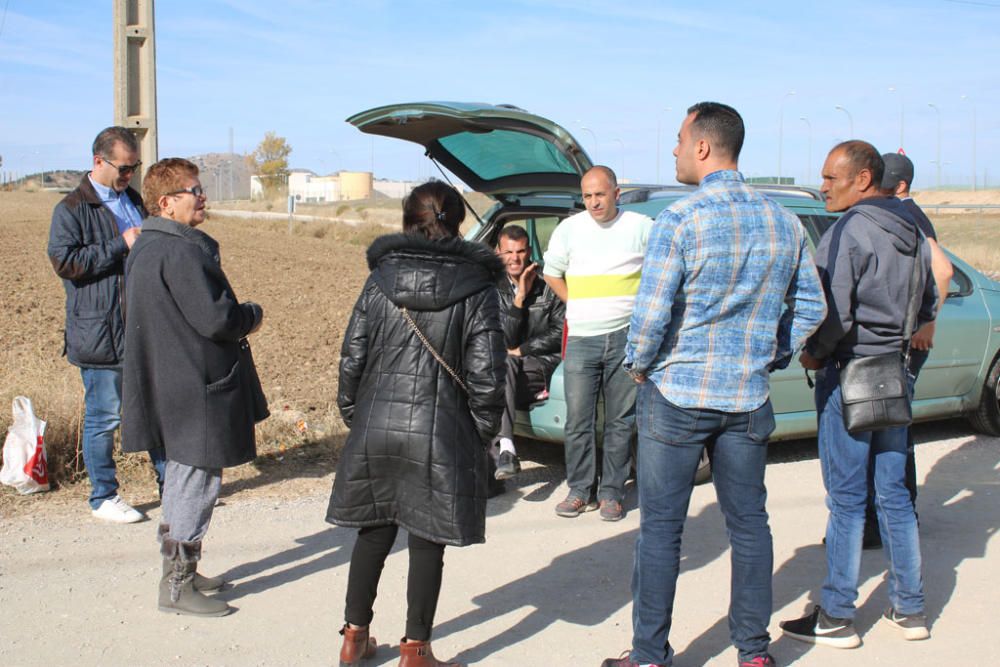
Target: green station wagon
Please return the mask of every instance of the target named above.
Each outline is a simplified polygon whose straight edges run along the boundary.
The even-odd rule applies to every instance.
[[[473,190],[491,196],[496,202],[466,234],[466,238],[496,247],[499,231],[506,225],[522,225],[528,232],[533,261],[540,262],[553,229],[565,218],[583,209],[579,178],[593,163],[579,144],[562,126],[509,105],[432,102],[385,106],[359,113],[346,120],[363,132],[410,141],[423,146],[428,158],[450,171]],[[955,269],[947,299],[938,317],[933,351],[921,372],[912,411],[917,421],[967,416],[977,431],[1000,436],[1000,285],[948,252]],[[817,430],[812,390],[808,387],[803,369],[795,362],[771,375],[771,393],[776,419],[775,440],[814,436]],[[516,427],[519,436],[562,443],[566,410],[561,366],[551,378],[548,399],[518,413]],[[795,213],[804,225],[813,248],[838,215],[826,212],[822,195],[814,190],[791,186],[760,186],[763,192]],[[619,206],[654,217],[693,188],[682,186],[624,186]]]

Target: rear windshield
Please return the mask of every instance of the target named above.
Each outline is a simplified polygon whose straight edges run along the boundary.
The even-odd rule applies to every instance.
[[[487,181],[517,174],[534,173],[563,173],[576,175],[577,171],[563,154],[558,151],[548,140],[523,133],[504,130],[494,130],[484,133],[463,132],[441,138],[439,143],[480,178]]]

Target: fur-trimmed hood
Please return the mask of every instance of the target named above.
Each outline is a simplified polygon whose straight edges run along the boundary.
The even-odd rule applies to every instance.
[[[440,310],[488,287],[493,287],[504,274],[503,264],[493,251],[484,245],[455,238],[432,241],[418,235],[394,234],[380,237],[368,248],[367,259],[374,281],[394,304],[416,310]]]

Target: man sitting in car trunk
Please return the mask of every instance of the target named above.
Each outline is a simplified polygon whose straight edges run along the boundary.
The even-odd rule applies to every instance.
[[[560,361],[560,351],[565,315],[565,305],[537,274],[538,264],[531,263],[527,232],[522,227],[509,225],[500,232],[497,252],[505,266],[506,274],[498,284],[500,298],[501,318],[507,350],[505,408],[497,443],[499,447],[495,480],[504,480],[520,472],[520,464],[513,441],[513,425],[516,408],[528,405],[546,390],[549,379]]]

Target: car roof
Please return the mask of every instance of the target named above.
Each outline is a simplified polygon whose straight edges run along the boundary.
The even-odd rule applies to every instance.
[[[619,207],[655,217],[663,210],[697,189],[696,186],[676,185],[667,186],[643,186],[633,187],[622,192],[619,201]],[[771,199],[797,213],[808,214],[826,214],[824,196],[817,190],[803,186],[764,184],[749,184],[755,189]]]

